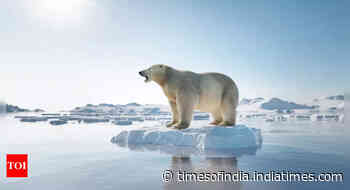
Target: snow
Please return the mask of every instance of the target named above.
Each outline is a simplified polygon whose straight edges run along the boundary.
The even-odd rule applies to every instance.
[[[189,128],[184,130],[169,129],[163,126],[153,127],[143,127],[136,129],[130,129],[121,131],[118,135],[112,138],[111,142],[123,147],[128,147],[132,149],[160,150],[162,152],[175,154],[194,153],[224,152],[232,154],[238,150],[256,150],[261,147],[262,141],[261,133],[260,129],[250,128],[244,125],[236,125],[235,127],[209,126]]]
[[[270,110],[269,109],[273,110],[280,109],[292,109],[296,111],[299,110],[303,112],[308,111],[313,106],[317,106],[316,110],[323,111],[328,111],[332,108],[336,108],[338,110],[344,110],[344,100],[342,95],[336,95],[338,96],[323,97],[315,99],[311,101],[307,101],[301,104],[302,103],[295,103],[283,100],[279,98],[266,99],[262,98],[257,98],[249,99],[243,98],[240,102],[239,106],[238,107],[238,111],[243,112],[250,112],[252,111],[262,113],[266,113]]]
[[[246,111],[254,111],[265,112],[269,112],[269,110],[264,110],[261,108],[261,104],[266,103],[264,102],[268,101],[262,98],[256,98],[252,99],[242,99],[238,107],[238,110],[241,111],[245,112]]]
[[[327,111],[331,108],[336,108],[340,110],[343,110],[344,108],[344,100],[331,99],[328,97],[323,97],[321,98],[320,98],[313,100],[314,101],[307,104],[311,105],[315,105],[319,106],[318,110],[323,111]]]
[[[252,99],[242,99],[240,102],[238,109],[240,111],[253,111],[253,110],[261,112],[265,112],[269,110],[289,110],[294,109],[311,109],[312,107],[307,105],[299,104],[292,102],[280,99],[281,98],[273,98],[269,99],[259,98],[256,98]]]

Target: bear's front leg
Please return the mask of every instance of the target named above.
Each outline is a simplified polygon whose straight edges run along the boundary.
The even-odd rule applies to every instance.
[[[192,94],[189,93],[184,90],[183,91],[179,91],[176,98],[176,103],[179,113],[179,121],[175,126],[176,129],[185,129],[189,127],[192,120],[192,116],[194,107],[196,101],[196,97]]]
[[[171,108],[172,114],[172,122],[169,123],[165,126],[169,128],[170,127],[171,127],[179,122],[179,114],[177,109],[176,102],[170,101],[169,102]]]

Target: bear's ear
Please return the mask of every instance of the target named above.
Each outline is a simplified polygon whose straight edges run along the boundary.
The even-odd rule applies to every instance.
[[[163,65],[163,66],[165,73],[168,73],[169,71],[169,67],[167,65]]]

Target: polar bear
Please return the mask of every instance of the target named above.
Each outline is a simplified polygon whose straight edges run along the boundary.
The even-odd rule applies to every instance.
[[[162,87],[163,91],[168,99],[172,112],[172,122],[166,125],[169,127],[173,127],[177,129],[184,129],[189,127],[192,120],[192,114],[194,109],[211,113],[214,121],[209,124],[224,126],[231,126],[236,124],[236,109],[238,104],[239,94],[237,86],[231,78],[222,74],[216,73],[196,73],[188,71],[184,71],[178,70],[166,65],[160,64],[156,64],[145,70],[138,72],[141,76],[145,77],[145,82],[154,81]]]

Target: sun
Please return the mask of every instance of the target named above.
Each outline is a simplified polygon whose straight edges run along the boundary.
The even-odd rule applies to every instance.
[[[80,10],[84,5],[86,2],[86,0],[42,0],[41,5],[42,11],[44,11],[48,14],[59,16],[69,16],[73,15],[78,12],[80,12]]]
[[[32,0],[30,6],[32,10],[32,14],[42,19],[53,22],[57,23],[58,22],[63,22],[65,23],[75,21],[79,21],[86,15],[93,4],[92,0]]]

